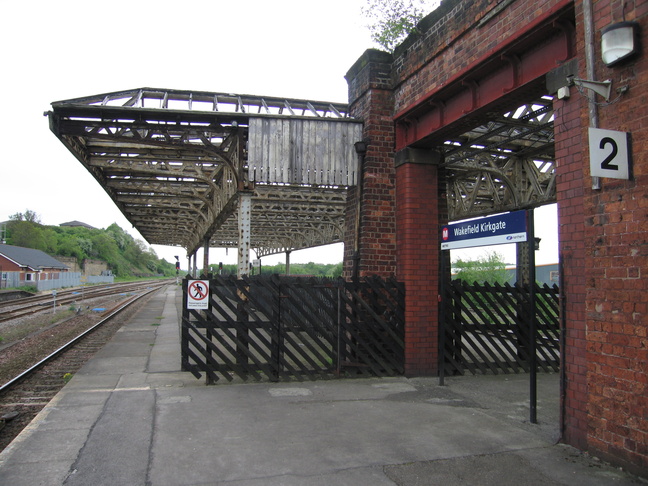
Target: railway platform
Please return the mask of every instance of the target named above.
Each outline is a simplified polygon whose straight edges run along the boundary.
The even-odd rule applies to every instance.
[[[275,486],[328,485],[416,485],[560,485],[579,486],[645,484],[641,480],[565,445],[557,444],[559,404],[558,375],[538,375],[538,424],[528,423],[528,375],[450,377],[442,388],[436,378],[386,378],[282,383],[220,384],[211,386],[180,370],[179,318],[182,290],[172,285],[157,292],[96,356],[82,368],[30,425],[0,455],[0,484],[13,486],[60,485],[162,486],[199,485]]]

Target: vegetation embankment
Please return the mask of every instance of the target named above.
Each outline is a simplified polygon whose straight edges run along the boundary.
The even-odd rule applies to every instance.
[[[176,275],[175,264],[157,257],[155,251],[140,240],[135,239],[115,223],[104,229],[97,229],[80,226],[53,226],[41,225],[39,216],[35,212],[28,210],[24,213],[18,213],[11,216],[7,226],[6,240],[8,245],[37,249],[55,257],[74,257],[80,267],[86,259],[104,261],[116,277],[116,281],[128,281],[144,277],[148,278],[156,276],[171,277]],[[290,264],[290,275],[337,277],[342,276],[342,262],[335,264],[322,264],[309,262],[305,264]],[[286,274],[286,264],[262,266],[261,274]],[[221,269],[216,265],[211,266],[211,273],[236,274],[238,265],[228,264]],[[253,273],[258,274],[260,269],[255,268]]]
[[[175,276],[175,265],[157,257],[155,251],[140,240],[135,239],[115,223],[104,229],[98,229],[80,226],[49,226],[40,224],[40,220],[37,214],[29,210],[11,216],[6,228],[6,243],[10,245],[40,250],[52,256],[75,258],[80,267],[86,259],[105,261],[112,273],[121,279],[130,277]]]

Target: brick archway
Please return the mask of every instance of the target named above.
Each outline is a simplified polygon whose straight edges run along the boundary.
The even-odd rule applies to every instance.
[[[640,41],[648,45],[648,14],[645,9],[630,3],[616,5],[605,0],[592,0],[592,19],[584,18],[584,3],[565,0],[534,1],[448,0],[418,25],[419,34],[411,36],[392,54],[368,50],[347,73],[352,114],[364,120],[364,136],[373,143],[366,157],[364,181],[382,191],[365,191],[360,205],[362,270],[367,273],[394,274],[407,285],[406,369],[411,375],[436,373],[439,256],[438,227],[447,218],[443,182],[447,177],[436,153],[448,138],[471,130],[494,113],[503,113],[541,93],[554,94],[570,74],[580,78],[609,79],[619,89],[617,99],[598,108],[598,127],[629,133],[632,138],[633,172],[630,180],[606,179],[594,188],[589,179],[588,129],[593,103],[573,88],[570,96],[551,100],[555,119],[553,132],[555,196],[558,203],[563,327],[563,352],[561,394],[563,440],[644,475],[648,457],[645,445],[648,432],[646,421],[638,418],[645,412],[646,356],[646,269],[646,148],[645,99],[648,58],[642,51],[619,66],[605,67],[600,56],[600,34],[605,27],[622,19],[640,24]],[[552,91],[544,85],[548,77],[557,83]],[[591,33],[591,58],[585,46]],[[384,233],[380,245],[377,221]]]
[[[385,269],[371,264],[387,254],[396,264],[390,269],[406,286],[405,373],[412,375],[435,375],[438,370],[438,326],[440,283],[439,278],[440,259],[439,227],[448,221],[448,208],[446,202],[446,178],[439,149],[449,137],[473,129],[497,113],[501,114],[549,92],[546,83],[547,74],[555,70],[559,79],[576,72],[573,4],[565,1],[547,3],[545,12],[527,25],[514,22],[522,13],[513,9],[504,21],[464,33],[452,47],[426,45],[424,38],[406,46],[394,56],[369,50],[346,75],[350,88],[351,113],[365,121],[364,137],[375,142],[366,159],[364,182],[374,184],[377,174],[389,178],[390,184],[381,186],[384,193],[363,193],[360,234],[367,235],[360,246],[364,272],[385,274]],[[587,408],[582,394],[584,373],[569,382],[572,389],[564,391],[564,406],[576,411],[564,420],[565,434],[574,445],[582,445],[586,433],[578,416]],[[566,187],[567,180],[577,180],[580,160],[573,160],[571,164],[561,165],[557,183],[561,207],[578,212],[582,211],[582,194],[575,194]],[[389,225],[389,233],[382,238],[395,240],[395,251],[386,251],[386,247],[372,246],[365,224],[373,219]],[[583,265],[582,254],[567,251],[570,269],[565,276],[565,290],[576,296],[583,294],[580,279],[573,277]],[[560,125],[577,123],[580,113],[578,100],[555,102],[560,112]],[[563,131],[555,132],[556,159],[582,140]],[[579,319],[584,309],[584,300],[572,297],[562,317]],[[563,355],[568,367],[582,360],[585,346],[575,346]],[[582,248],[582,232],[560,236],[563,247]],[[456,52],[468,51],[470,45],[485,43],[487,38],[491,47],[474,53],[469,59],[456,57]],[[577,324],[568,332],[575,336],[583,334]],[[420,61],[426,48],[432,51],[424,64]],[[392,206],[387,206],[388,195],[393,193]],[[527,1],[520,8],[532,8]],[[492,43],[490,36],[501,40]]]

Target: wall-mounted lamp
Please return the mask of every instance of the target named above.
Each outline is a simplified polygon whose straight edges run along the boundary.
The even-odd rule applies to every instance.
[[[605,28],[601,31],[602,35],[601,48],[602,46],[602,61],[609,67],[614,65],[628,58],[637,53],[639,49],[638,42],[638,34],[639,26],[637,22],[623,21],[611,25]]]

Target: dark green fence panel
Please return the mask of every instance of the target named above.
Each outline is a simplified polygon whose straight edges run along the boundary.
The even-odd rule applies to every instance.
[[[445,286],[443,321],[441,328],[443,333],[443,365],[445,375],[472,373],[516,373],[529,371],[529,351],[530,339],[528,322],[530,305],[529,288],[511,284],[469,284],[461,280],[454,280]],[[560,362],[559,327],[559,290],[557,286],[536,285],[536,352],[538,368],[544,371],[558,371]]]
[[[201,278],[210,282],[209,310],[188,310],[183,305],[182,332],[182,367],[199,377],[205,374],[207,383],[214,383],[223,378],[231,382],[235,377],[245,380],[309,380],[347,376],[392,376],[404,373],[404,284],[372,276],[353,283],[338,279],[304,277],[281,277],[276,275],[244,278],[214,276]],[[184,280],[183,289],[186,297],[188,281]]]

